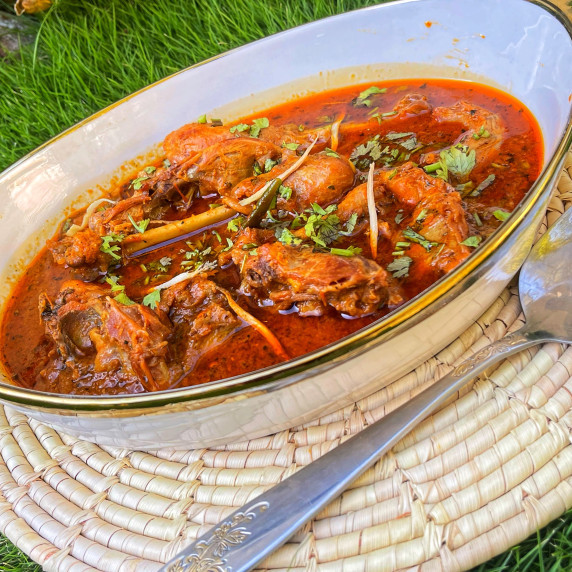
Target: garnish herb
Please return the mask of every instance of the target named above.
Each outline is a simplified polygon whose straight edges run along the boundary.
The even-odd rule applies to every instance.
[[[473,132],[472,138],[476,140],[478,140],[481,138],[487,138],[490,136],[490,132],[483,127],[482,125],[478,132],[474,133]]]
[[[480,195],[484,189],[485,189],[493,183],[496,177],[494,174],[490,174],[470,193],[469,194],[470,197],[476,197]]]
[[[387,270],[392,273],[393,277],[398,278],[403,278],[409,276],[409,269],[412,263],[412,259],[407,256],[401,256],[396,259],[387,266]]]
[[[121,250],[117,243],[120,243],[124,238],[123,234],[113,234],[102,236],[102,245],[100,246],[100,250],[105,253],[109,255],[116,260],[120,260],[121,256],[115,253]]]
[[[480,237],[476,236],[471,236],[466,239],[460,243],[460,244],[471,247],[477,247],[481,241],[482,240]]]
[[[145,219],[140,221],[139,223],[135,222],[131,215],[129,213],[128,217],[132,225],[135,229],[136,231],[140,233],[144,233],[148,226],[150,222],[150,219]]]
[[[301,144],[295,143],[284,143],[283,142],[282,147],[291,150],[296,151],[300,145]]]
[[[261,129],[269,127],[269,122],[268,118],[264,117],[265,118],[258,118],[253,120],[253,124],[250,128],[250,135],[253,137],[258,137],[260,133]]]
[[[340,155],[331,149],[326,147],[324,150],[324,154],[328,156],[336,157],[336,159]]]
[[[144,306],[147,306],[154,310],[157,308],[157,304],[159,303],[161,295],[161,290],[154,290],[148,294],[144,297],[142,302]]]
[[[243,132],[251,128],[248,124],[241,123],[234,126],[228,130],[232,133]]]
[[[376,86],[371,86],[371,87],[361,92],[358,96],[354,101],[354,106],[358,107],[363,106],[369,107],[371,104],[371,96],[373,95],[386,93],[388,88],[380,88]]]
[[[131,182],[131,185],[134,190],[140,190],[144,182],[150,178],[149,174],[135,179]]]
[[[292,194],[292,188],[283,185],[282,184],[278,190],[278,194],[281,198],[285,200],[289,200],[291,198]]]
[[[424,248],[428,251],[430,251],[432,247],[436,246],[439,243],[430,241],[409,227],[407,227],[403,232],[404,237],[407,238],[413,242],[420,244]]]
[[[240,215],[236,217],[229,221],[227,225],[227,229],[232,232],[238,232],[238,231],[243,224],[246,219],[245,217]]]
[[[428,214],[428,210],[426,209],[422,209],[422,210],[416,218],[416,222],[423,222],[426,218]]]
[[[448,177],[449,173],[457,177],[463,178],[468,176],[476,164],[476,155],[475,150],[469,150],[467,146],[460,145],[456,145],[440,152],[440,161],[427,166],[423,169],[428,173],[436,173],[436,176],[448,182]]]
[[[206,114],[202,114],[197,120],[197,123],[202,124],[203,124],[207,123],[207,119]]]
[[[400,224],[403,220],[405,217],[404,213],[398,212],[394,219],[396,224]]]
[[[286,228],[279,229],[279,227],[276,231],[276,237],[282,244],[294,246],[300,245],[302,242],[302,240],[294,235]]]
[[[493,216],[502,222],[506,221],[509,217],[510,213],[501,209],[500,209],[493,211]]]
[[[474,220],[476,225],[479,227],[483,226],[482,220],[478,214],[478,213],[474,212],[473,215]]]
[[[114,300],[118,302],[125,305],[131,305],[135,304],[125,293],[125,286],[118,283],[119,277],[111,275],[105,278],[105,280],[111,287],[111,291],[114,295],[115,293]]]
[[[147,174],[151,175],[156,171],[156,167],[154,166],[148,166],[144,168],[144,170]]]
[[[264,173],[268,173],[274,166],[278,164],[278,161],[273,160],[269,158],[268,157],[265,161],[264,168]]]
[[[385,135],[385,139],[390,140],[394,140],[401,139],[407,137],[413,136],[416,134],[413,132],[403,132],[399,133],[395,132],[391,132]]]
[[[212,234],[215,236],[219,243],[222,243],[222,239],[220,235],[216,230],[212,230]]]
[[[346,256],[348,257],[357,255],[361,253],[362,249],[358,247],[353,246],[349,246],[349,247],[345,249],[337,248],[332,248],[330,249],[330,253],[337,255]]]

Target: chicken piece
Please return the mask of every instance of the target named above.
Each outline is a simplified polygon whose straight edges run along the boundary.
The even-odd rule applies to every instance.
[[[273,304],[278,310],[287,309],[295,303],[301,316],[318,316],[323,314],[329,305],[339,312],[354,317],[361,317],[372,313],[386,304],[390,296],[386,272],[374,262],[360,256],[346,257],[326,253],[314,252],[309,248],[292,247],[275,242],[259,246],[253,254],[245,258],[242,251],[236,253],[236,263],[241,265],[241,291],[252,297],[261,305]]]
[[[101,240],[99,235],[93,232],[89,227],[78,232],[72,237],[65,236],[60,240],[49,241],[48,246],[56,264],[69,266],[75,268],[87,265],[93,265],[99,262],[103,263],[103,257],[100,250]]]
[[[173,325],[175,334],[175,342],[172,348],[176,363],[181,365],[185,376],[191,372],[202,355],[222,343],[229,337],[245,325],[230,309],[224,295],[218,290],[213,282],[201,277],[197,277],[190,282],[177,284],[163,291],[159,306],[169,317]]]
[[[170,133],[163,141],[163,147],[166,156],[172,164],[178,164],[192,157],[202,150],[215,144],[234,137],[227,126],[220,126],[204,123],[190,123]]]
[[[337,202],[340,198],[354,183],[354,171],[350,163],[346,158],[320,153],[308,156],[302,166],[284,180],[281,184],[293,190],[289,199],[278,197],[277,205],[280,209],[300,212],[310,207],[313,202],[325,206]],[[246,179],[233,188],[229,194],[231,198],[237,201],[252,195],[269,180],[279,177],[296,159],[289,157],[285,162],[273,168],[270,172],[260,176]]]
[[[460,243],[468,237],[468,226],[460,196],[453,187],[441,179],[429,175],[412,163],[408,163],[395,169],[379,169],[374,176],[374,197],[379,216],[379,235],[395,242],[408,240],[401,232],[409,226],[427,240],[439,244],[428,251],[414,244],[407,253],[415,262],[417,266],[424,265],[439,276],[449,271],[465,259],[470,253],[470,249]],[[357,229],[363,228],[363,221],[368,219],[368,209],[365,183],[355,188],[346,195],[339,205],[337,213],[341,221],[347,221],[352,214],[358,214]],[[393,213],[397,210],[401,211],[402,222],[397,224]]]
[[[159,311],[155,312],[140,304],[124,305],[111,298],[109,289],[103,286],[83,283],[79,281],[67,281],[53,304],[45,294],[40,297],[40,313],[46,329],[46,334],[55,344],[57,354],[48,369],[40,374],[48,380],[56,376],[69,385],[71,393],[75,393],[78,383],[85,386],[87,378],[92,377],[94,381],[114,378],[115,385],[129,392],[150,391],[167,389],[181,376],[180,365],[170,360],[168,343],[174,331],[165,313]]]
[[[377,174],[376,181],[387,189],[401,206],[404,214],[403,225],[410,226],[427,240],[437,244],[428,250],[415,247],[417,264],[424,264],[438,270],[443,274],[454,268],[470,254],[470,248],[460,243],[468,237],[468,226],[460,196],[451,185],[439,178],[430,176],[412,163],[408,163],[396,169],[382,169]]]
[[[255,162],[264,169],[265,160],[280,161],[284,151],[272,143],[253,138],[243,137],[232,138],[213,145],[204,150],[196,162],[188,168],[184,177],[189,181],[198,183],[200,194],[205,195],[213,193],[225,194],[242,181],[253,175]]]
[[[463,101],[459,101],[452,106],[434,108],[432,115],[437,122],[444,123],[460,123],[463,127],[464,131],[452,145],[463,145],[476,152],[476,165],[489,163],[500,148],[505,130],[504,122],[499,116],[476,105]],[[430,164],[439,160],[439,152],[432,152],[424,155],[421,160],[423,164]],[[464,182],[467,177],[460,177],[459,181]]]

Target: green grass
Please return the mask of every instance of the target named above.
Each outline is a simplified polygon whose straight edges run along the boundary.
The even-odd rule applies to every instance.
[[[348,10],[376,3],[368,0],[269,0],[265,2],[252,0],[138,0],[59,0],[45,17],[25,17],[31,43],[24,45],[19,53],[0,62],[0,171],[37,146],[76,122],[130,93],[173,72],[221,52],[293,26]],[[572,510],[518,546],[477,568],[481,572],[510,572],[572,570]],[[4,538],[0,537],[0,570],[25,572],[40,570]],[[11,11],[12,1],[0,0],[0,10]]]

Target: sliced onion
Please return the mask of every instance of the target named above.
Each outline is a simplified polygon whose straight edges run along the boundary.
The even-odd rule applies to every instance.
[[[100,198],[102,199],[98,199],[89,205],[84,214],[84,216],[80,225],[72,224],[68,230],[67,229],[66,235],[71,237],[81,230],[83,230],[88,224],[91,217],[95,211],[102,203],[106,202],[112,204],[116,204],[116,201],[104,198]]]
[[[175,285],[189,280],[208,270],[212,270],[212,266],[208,263],[202,263],[199,267],[192,271],[189,271],[178,274],[168,281],[152,288],[153,291],[162,290],[171,287]]]
[[[284,181],[303,164],[318,139],[317,135],[313,142],[308,147],[302,156],[290,167],[280,174],[280,178]],[[262,188],[252,195],[240,201],[240,205],[245,206],[258,200],[264,193],[267,189],[273,183],[275,179],[270,179]]]
[[[366,189],[367,191],[367,199],[369,215],[370,229],[370,245],[372,257],[375,261],[377,257],[378,229],[378,218],[375,203],[373,183],[373,177],[375,165],[373,160],[370,165],[368,176]]]
[[[331,139],[330,143],[331,147],[330,148],[334,151],[336,151],[339,144],[339,133],[340,125],[345,117],[345,114],[343,114],[331,125]]]

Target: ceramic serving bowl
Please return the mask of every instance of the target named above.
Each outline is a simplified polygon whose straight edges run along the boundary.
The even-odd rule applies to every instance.
[[[159,152],[157,144],[171,131],[207,112],[226,121],[307,92],[364,82],[396,78],[448,78],[477,81],[503,89],[522,101],[536,116],[544,137],[545,163],[539,179],[507,221],[462,265],[403,307],[364,330],[303,357],[253,373],[194,387],[140,395],[85,397],[45,394],[17,387],[3,374],[0,386],[0,399],[31,417],[78,437],[106,445],[143,449],[163,447],[194,448],[260,436],[300,424],[349,403],[390,383],[447,345],[486,310],[517,271],[529,251],[571,139],[572,49],[571,28],[566,18],[547,3],[519,0],[415,0],[386,4],[322,20],[260,40],[183,71],[134,94],[72,128],[12,166],[0,176],[0,265],[3,283],[8,285],[54,231],[64,208],[89,203],[94,195],[87,190],[107,186],[127,161],[132,169]],[[10,288],[4,287],[0,302],[5,303]]]

